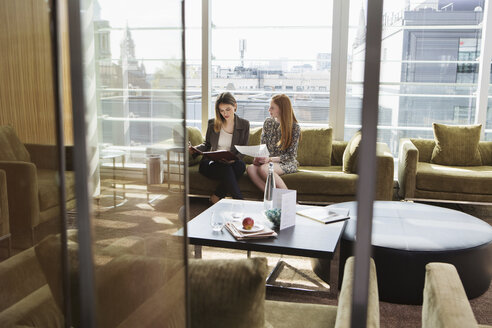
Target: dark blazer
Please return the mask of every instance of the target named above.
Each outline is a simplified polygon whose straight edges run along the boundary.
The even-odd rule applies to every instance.
[[[250,126],[249,121],[238,117],[235,113],[234,120],[234,127],[231,146],[231,152],[237,155],[242,159],[242,154],[239,154],[234,145],[248,145],[249,138]],[[195,147],[202,151],[213,151],[217,150],[220,132],[214,132],[214,119],[209,119],[208,124],[205,142]]]

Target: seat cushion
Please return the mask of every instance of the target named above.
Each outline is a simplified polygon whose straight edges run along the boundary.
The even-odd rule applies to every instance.
[[[18,137],[13,127],[9,126],[0,126],[0,160],[22,161],[27,162],[31,161],[29,153],[23,144]]]
[[[420,190],[473,194],[492,195],[492,166],[447,166],[421,162],[417,163],[416,184],[416,188]]]
[[[37,170],[38,179],[39,201],[40,210],[43,211],[55,206],[59,205],[59,197],[58,172],[53,170],[41,169]],[[65,178],[66,194],[65,196],[67,201],[75,199],[75,177],[74,172],[70,171],[65,171]]]
[[[300,166],[297,173],[287,174],[282,177],[289,189],[293,189],[304,194],[335,195],[355,195],[358,175],[354,174],[348,174],[343,172],[341,166]]]
[[[265,318],[273,327],[280,328],[288,328],[301,327],[305,328],[330,327],[334,327],[337,313],[337,307],[329,305],[295,303],[267,300],[265,303]]]
[[[346,147],[343,154],[343,166],[342,170],[346,173],[357,173],[358,156],[360,143],[361,139],[361,131],[357,131],[352,137]]]
[[[332,128],[303,128],[301,131],[301,137],[299,143],[297,159],[300,165],[309,166],[331,166],[332,140]]]
[[[444,165],[465,166],[482,165],[481,156],[478,147],[480,139],[481,125],[453,126],[441,124],[433,123],[434,133],[434,137],[436,144],[433,151],[431,159],[431,163]]]

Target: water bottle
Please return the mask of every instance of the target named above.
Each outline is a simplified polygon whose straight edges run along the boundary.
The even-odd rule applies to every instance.
[[[272,162],[270,162],[269,165],[269,169],[268,174],[265,185],[264,198],[264,211],[269,210],[273,208],[273,190],[275,187],[275,183],[273,171],[273,167],[274,167]]]

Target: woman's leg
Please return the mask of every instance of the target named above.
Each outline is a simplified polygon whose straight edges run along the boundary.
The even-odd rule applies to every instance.
[[[285,183],[281,177],[280,176],[284,174],[284,172],[278,163],[274,163],[274,174],[275,184],[276,188],[283,189],[288,189]],[[260,168],[260,175],[264,182],[266,179],[268,175],[269,168],[268,164],[263,164]]]
[[[213,161],[204,160],[200,162],[199,171],[200,173],[209,178],[216,180],[220,180],[221,168],[221,163]],[[226,191],[221,188],[219,188],[221,183],[219,185],[216,189],[212,195],[210,199],[213,202],[215,202],[226,196]]]
[[[265,181],[260,174],[261,168],[261,166],[251,165],[250,164],[247,168],[247,173],[252,182],[261,190],[264,191],[265,185]]]
[[[239,161],[230,165],[214,161],[201,161],[199,170],[202,174],[212,179],[219,180],[220,182],[216,189],[214,193],[217,197],[222,198],[229,194],[236,199],[241,199],[243,198],[237,182],[236,175],[243,175],[245,168],[245,163]]]
[[[238,184],[238,180],[243,174],[245,170],[245,166],[244,162],[240,161],[236,161],[231,164],[225,164],[223,171],[221,175],[221,182],[217,188],[218,189],[224,190],[229,194],[230,194],[232,198],[237,199],[243,199],[243,197]]]

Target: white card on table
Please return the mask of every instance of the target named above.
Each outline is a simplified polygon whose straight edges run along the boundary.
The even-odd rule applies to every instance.
[[[295,225],[296,213],[296,198],[297,194],[296,190],[280,189],[275,188],[273,191],[273,208],[281,208],[280,230],[290,227]]]

